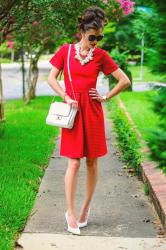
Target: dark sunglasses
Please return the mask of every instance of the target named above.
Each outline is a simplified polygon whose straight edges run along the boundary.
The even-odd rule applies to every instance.
[[[103,39],[104,35],[94,36],[96,35],[89,35],[88,38],[89,41],[96,41],[94,40],[101,41]]]

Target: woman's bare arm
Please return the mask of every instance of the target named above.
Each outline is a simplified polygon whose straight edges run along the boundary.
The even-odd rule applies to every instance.
[[[57,78],[60,72],[60,70],[54,66],[51,70],[48,77],[48,83],[54,91],[60,95],[68,104],[71,104],[73,108],[77,108],[78,106],[78,102],[70,98],[70,96],[65,93],[65,92],[58,82]]]
[[[125,73],[119,68],[112,73],[112,74],[118,81],[118,82],[113,89],[106,94],[107,100],[116,95],[131,84],[130,80],[129,79]],[[103,101],[102,95],[98,93],[97,89],[93,88],[92,87],[90,91],[89,89],[89,93],[91,97],[92,95],[92,99],[96,99],[101,102]]]
[[[50,72],[48,78],[48,83],[54,91],[60,95],[62,97],[64,97],[65,93],[63,89],[58,82],[57,78],[60,72],[60,70],[58,68],[54,67],[50,70]]]
[[[126,74],[119,68],[112,73],[113,77],[115,77],[118,81],[118,82],[111,91],[108,92],[106,96],[107,96],[108,99],[116,95],[124,89],[128,87],[131,83],[131,82]]]

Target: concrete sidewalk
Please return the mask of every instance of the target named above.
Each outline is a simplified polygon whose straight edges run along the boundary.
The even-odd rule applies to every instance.
[[[142,182],[135,176],[131,177],[123,167],[124,163],[119,160],[115,145],[115,137],[112,128],[112,123],[104,106],[105,118],[105,122],[108,150],[108,155],[99,158],[99,176],[97,186],[91,204],[91,212],[88,227],[81,229],[81,236],[72,235],[66,231],[67,226],[65,222],[64,214],[66,210],[66,206],[64,186],[64,177],[67,166],[67,158],[63,157],[59,157],[59,139],[57,142],[57,146],[50,161],[36,198],[35,204],[26,226],[22,234],[17,242],[24,248],[18,248],[16,249],[33,250],[44,250],[55,249],[68,250],[83,249],[88,250],[92,248],[106,250],[104,249],[117,250],[121,249],[134,250],[166,250],[166,244],[165,239],[158,235],[159,230],[161,226],[155,211],[152,206],[148,197],[144,195]],[[75,201],[78,215],[83,200],[83,196],[85,188],[85,176],[86,178],[85,157],[81,161],[76,197]]]

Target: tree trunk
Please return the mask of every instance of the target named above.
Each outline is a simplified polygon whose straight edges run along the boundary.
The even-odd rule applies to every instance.
[[[31,55],[29,68],[27,82],[28,83],[27,86],[28,86],[26,96],[26,103],[29,103],[32,98],[33,100],[36,96],[36,87],[38,76],[39,70],[37,65],[40,55],[40,53],[38,53],[33,59]]]
[[[1,62],[0,65],[0,122],[4,121],[5,119],[4,115],[4,111],[3,96],[3,91],[2,80],[1,75],[2,77],[2,73]]]

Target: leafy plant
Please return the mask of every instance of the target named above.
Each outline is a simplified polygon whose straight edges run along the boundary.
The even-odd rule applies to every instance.
[[[145,182],[144,185],[144,191],[145,195],[149,195],[149,187],[147,182]]]
[[[108,108],[111,112],[110,113],[113,120],[114,125],[114,129],[116,133],[118,142],[118,147],[121,149],[122,153],[122,159],[128,163],[132,167],[133,167],[138,175],[141,173],[140,163],[142,158],[141,154],[139,150],[141,146],[137,137],[125,114],[123,110],[119,107],[118,102],[116,96],[113,101],[113,98],[110,103],[109,101],[108,104]]]
[[[150,156],[153,160],[157,161],[158,165],[159,168],[163,169],[164,173],[166,173],[166,88],[160,88],[157,95],[152,98],[153,102],[153,104],[152,108],[160,118],[159,121],[158,129],[152,129],[149,131],[151,136],[150,136],[148,144],[149,148],[150,146],[151,152]]]

